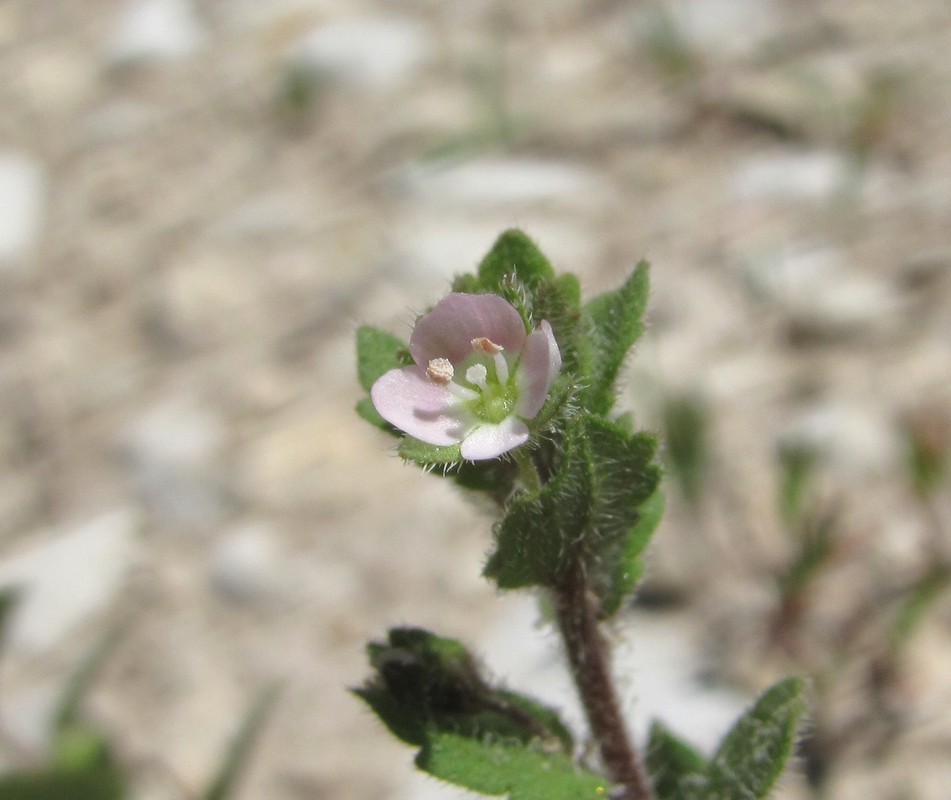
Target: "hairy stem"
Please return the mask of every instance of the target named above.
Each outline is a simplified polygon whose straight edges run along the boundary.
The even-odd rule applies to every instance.
[[[573,678],[583,704],[591,731],[609,777],[623,788],[623,793],[615,796],[620,800],[655,800],[653,791],[628,733],[610,671],[610,659],[608,646],[598,627],[597,602],[588,589],[583,561],[577,556],[570,570],[554,591],[556,611]]]

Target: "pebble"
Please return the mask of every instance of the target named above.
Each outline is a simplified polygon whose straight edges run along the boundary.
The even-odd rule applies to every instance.
[[[26,262],[39,243],[45,211],[46,179],[44,166],[36,159],[20,152],[0,152],[0,276],[6,271],[21,272]]]
[[[807,408],[792,418],[780,437],[784,443],[804,447],[819,453],[829,467],[841,475],[862,478],[885,475],[899,463],[903,453],[902,443],[886,419],[872,408],[863,405],[840,402],[828,402]]]
[[[761,153],[746,157],[738,164],[728,180],[727,193],[733,200],[750,202],[769,201],[814,201],[827,200],[844,188],[849,177],[848,162],[844,155],[835,151],[819,150],[806,152],[783,152]]]
[[[202,47],[208,37],[189,0],[131,0],[122,12],[117,28],[107,50],[107,60],[111,67],[129,63],[173,60],[188,56]]]
[[[430,57],[433,46],[431,39],[422,24],[409,19],[392,18],[332,22],[314,29],[293,47],[290,56],[290,67],[332,77],[344,83],[370,89],[385,89],[394,87],[414,73]]]
[[[13,652],[34,655],[47,651],[83,624],[108,607],[118,593],[135,556],[135,540],[138,523],[137,515],[127,508],[106,513],[86,523],[55,532],[48,539],[28,550],[0,561],[0,588],[17,587],[22,593],[14,612],[6,642]]]
[[[225,431],[220,419],[183,398],[173,398],[159,402],[136,418],[121,437],[121,453],[128,462],[132,479],[142,502],[160,528],[177,532],[205,532],[221,521],[227,507],[218,460],[225,441]]]
[[[286,570],[277,548],[278,532],[265,523],[248,521],[228,531],[211,556],[210,575],[213,587],[225,597],[238,602],[249,603],[266,601],[279,593]]]
[[[871,332],[886,333],[898,320],[902,303],[896,291],[887,281],[847,267],[845,254],[833,249],[803,247],[773,256],[753,260],[745,266],[745,274],[753,288],[784,309],[791,319],[810,330],[831,335]]]
[[[591,202],[593,198],[605,199],[607,188],[596,174],[584,167],[570,163],[527,158],[486,158],[445,165],[411,168],[405,176],[405,185],[411,194],[440,208],[493,208],[499,205],[528,205],[544,203],[573,207]]]

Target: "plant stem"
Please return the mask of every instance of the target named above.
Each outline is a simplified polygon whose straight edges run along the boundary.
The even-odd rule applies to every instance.
[[[623,788],[623,793],[616,795],[617,800],[654,800],[654,794],[627,730],[611,675],[608,644],[599,630],[597,616],[597,602],[588,589],[584,565],[580,556],[576,556],[568,573],[554,591],[556,611],[573,678],[582,701],[590,728],[609,777]]]

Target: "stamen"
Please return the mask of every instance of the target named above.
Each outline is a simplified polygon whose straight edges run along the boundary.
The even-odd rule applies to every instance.
[[[479,387],[483,390],[487,390],[487,368],[481,364],[476,364],[469,367],[466,372],[466,380],[471,383]]]
[[[504,348],[485,337],[478,337],[471,340],[471,344],[474,350],[483,354],[494,355],[501,353]]]
[[[493,357],[495,367],[498,380],[503,385],[507,383],[509,378],[509,372],[508,363],[502,352],[496,352]]]
[[[460,400],[467,402],[471,402],[479,398],[479,393],[473,390],[450,381],[447,385],[448,391],[455,397]]]
[[[454,369],[452,364],[447,358],[436,358],[429,361],[427,368],[427,374],[432,381],[438,385],[445,385],[450,383],[454,375]]]

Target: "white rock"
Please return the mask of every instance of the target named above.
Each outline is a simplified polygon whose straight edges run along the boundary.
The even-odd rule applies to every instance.
[[[754,288],[784,308],[796,320],[816,329],[835,333],[852,332],[865,329],[883,330],[896,321],[903,305],[895,289],[885,281],[846,267],[842,254],[837,251],[820,247],[798,249],[754,261],[746,265],[746,276]]]
[[[902,445],[889,419],[867,407],[854,404],[828,403],[807,409],[792,420],[780,436],[783,442],[807,446],[820,454],[831,468],[843,474],[865,478],[884,475],[895,467],[902,455]]]
[[[513,205],[548,203],[571,207],[589,205],[595,198],[604,199],[607,189],[594,173],[583,167],[568,163],[522,158],[499,159],[488,158],[447,165],[415,168],[406,175],[406,185],[413,194],[439,207],[478,208],[496,207],[500,204]]]
[[[0,273],[9,269],[19,269],[38,243],[42,227],[45,203],[46,183],[45,170],[37,160],[22,153],[0,153]]]
[[[206,34],[189,0],[131,0],[124,10],[107,52],[108,61],[114,65],[138,61],[169,60],[188,56],[200,48],[206,41]]]
[[[432,41],[420,23],[408,19],[390,18],[346,21],[331,23],[313,30],[292,49],[290,60],[292,66],[332,76],[345,82],[368,88],[389,88],[397,84],[419,68],[431,55]]]
[[[210,576],[215,588],[225,596],[238,601],[247,602],[266,600],[278,591],[281,584],[282,566],[277,547],[277,533],[268,526],[260,523],[246,523],[229,532],[219,544],[212,556]]]
[[[130,464],[132,476],[143,502],[159,523],[172,530],[196,531],[206,529],[220,521],[226,507],[217,462],[225,437],[224,427],[218,418],[182,399],[172,399],[158,404],[141,415],[124,433],[122,449]]]
[[[56,644],[65,636],[108,606],[119,590],[135,555],[135,537],[138,521],[131,511],[121,510],[108,513],[74,529],[67,530],[30,550],[0,562],[0,587],[18,587],[23,594],[13,612],[8,641],[10,648],[29,654],[41,653]]]
[[[712,59],[722,60],[726,57],[743,57],[751,54],[782,30],[781,18],[776,0],[673,0],[665,5],[679,34],[683,37],[689,47]]]
[[[843,188],[848,178],[848,163],[843,155],[830,151],[816,151],[803,153],[767,153],[750,156],[740,163],[729,180],[728,193],[734,200],[755,202],[760,201],[814,201],[828,199]]]

